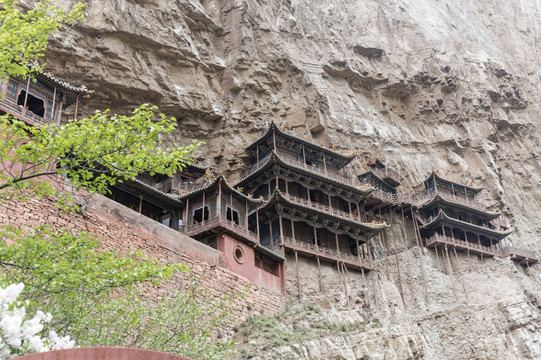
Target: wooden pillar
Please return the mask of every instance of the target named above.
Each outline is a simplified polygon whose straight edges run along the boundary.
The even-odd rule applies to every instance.
[[[245,228],[248,232],[249,229],[248,222],[248,209],[249,211],[248,204],[248,203],[245,199]]]
[[[475,234],[477,235],[478,243],[480,251],[481,257],[481,261],[484,262],[484,259],[482,250],[480,241],[480,237],[479,234]]]
[[[74,114],[74,120],[77,120],[78,107],[79,103],[79,94],[77,94],[76,99]]]
[[[179,212],[178,208],[174,208],[172,209],[171,210],[171,214],[170,227],[175,230],[178,231],[179,229],[178,222],[179,216]]]
[[[304,168],[306,168],[307,164],[306,166],[306,161],[305,150],[304,143],[302,146],[303,162]]]
[[[317,230],[315,226],[313,227],[314,233],[314,243],[316,250],[316,252],[319,252],[319,248],[317,236]]]
[[[270,198],[272,194],[271,189],[270,182],[271,182],[269,179],[268,186],[268,198]]]
[[[435,250],[436,254],[437,264],[438,270],[440,270],[441,271],[439,259],[438,248],[436,244],[435,246]]]
[[[339,234],[335,233],[335,239],[337,252],[339,257],[340,257],[340,253],[339,244],[338,235]]]
[[[399,287],[402,300],[404,308],[407,309],[407,306],[404,293],[401,277],[400,266],[398,256],[397,246],[392,229],[393,223],[393,211],[391,206],[390,211],[390,226],[391,238],[392,238],[395,249],[395,261],[397,269],[397,274],[399,281]]]
[[[27,102],[29,93],[30,80],[31,78],[29,75],[28,79],[27,84],[25,97],[24,102],[22,115],[24,116],[26,113]]]
[[[286,189],[286,193],[289,197],[289,191],[288,184],[289,182],[285,179],[284,178]]]
[[[349,213],[351,218],[353,217],[351,203],[348,199],[348,203]]]
[[[381,237],[384,252],[385,262],[386,272],[388,280],[390,280],[389,269],[388,259],[387,254],[387,249],[385,239],[385,229],[382,229],[380,232],[380,239]],[[379,208],[379,215],[381,218],[381,208]]]
[[[189,198],[187,198],[186,201],[184,216],[184,226],[186,230],[188,225],[188,220],[189,202]]]
[[[259,244],[261,241],[260,236],[259,221],[258,210],[256,207],[256,233]]]
[[[57,88],[58,87],[54,86],[53,98],[52,103],[51,116],[53,121],[57,124],[59,124],[60,123],[56,122],[55,113],[55,108],[56,96]]]
[[[275,152],[277,152],[276,141],[276,131],[277,130],[273,129],[273,144]]]
[[[269,226],[270,236],[270,242],[272,248],[273,246],[274,239],[273,236],[273,231],[272,222],[269,218],[269,224],[268,222]]]
[[[142,213],[143,199],[144,195],[142,194],[140,194],[139,197],[139,208],[138,212],[141,214]]]
[[[259,146],[257,143],[256,148],[256,168],[259,168],[260,164],[259,161],[260,163],[259,154]]]
[[[283,225],[283,219],[281,214],[279,214],[279,228],[281,241],[281,245],[285,244],[284,243],[283,236],[284,238]]]
[[[296,268],[297,281],[298,289],[298,297],[299,301],[302,301],[302,297],[300,281],[299,269],[298,256],[296,248],[294,251],[295,256]]]
[[[202,221],[204,224],[205,220],[205,198],[206,192],[203,192],[202,205]],[[209,219],[210,217],[210,211],[209,213]]]
[[[218,191],[216,208],[217,210],[218,219],[221,223],[221,213],[222,215],[221,207],[222,185],[221,187],[222,182],[220,178],[218,185]],[[259,231],[259,226],[258,228],[258,233]]]
[[[425,302],[425,303],[428,307],[429,303],[428,294],[427,290],[426,279],[424,269],[423,254],[424,256],[424,247],[420,246],[421,240],[417,222],[414,215],[413,209],[414,208],[410,207],[410,210],[414,228],[414,230],[416,238],[416,244],[418,249],[419,255],[421,272],[423,283]]]
[[[324,170],[325,174],[327,174],[326,159],[326,157],[324,153],[323,154],[323,158]]]
[[[292,219],[291,219],[290,219],[292,231],[292,237],[295,242],[296,237],[295,239],[295,235],[294,222]]]
[[[318,268],[319,286],[320,291],[321,293],[323,292],[322,279],[321,272],[320,259],[318,254],[316,257]]]

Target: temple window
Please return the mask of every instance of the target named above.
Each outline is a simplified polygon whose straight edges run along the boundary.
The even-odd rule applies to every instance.
[[[42,99],[31,94],[28,94],[28,97],[26,97],[26,90],[21,90],[17,101],[17,105],[24,106],[26,99],[26,106],[28,110],[41,117],[45,116],[44,115],[45,107],[45,101]]]
[[[226,210],[226,219],[229,221],[231,221],[238,225],[239,225],[240,220],[239,219],[239,212],[236,210],[228,206]]]
[[[6,94],[8,98],[15,99],[16,97],[18,87],[18,83],[16,81],[12,80],[10,80],[8,84],[7,93],[8,94]]]
[[[193,222],[194,224],[202,222],[204,220],[208,220],[209,218],[209,210],[207,205],[204,206],[206,207],[200,207],[193,210]]]

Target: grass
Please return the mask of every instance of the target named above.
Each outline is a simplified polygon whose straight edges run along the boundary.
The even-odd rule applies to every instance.
[[[324,319],[319,315],[323,313],[323,308],[315,304],[302,305],[296,304],[287,307],[285,312],[268,317],[254,316],[250,317],[243,323],[235,326],[236,338],[240,349],[238,353],[242,359],[249,359],[264,352],[284,346],[301,343],[333,335],[355,333],[365,331],[367,327],[376,328],[383,326],[379,321],[375,320],[368,324],[363,322],[332,322]]]

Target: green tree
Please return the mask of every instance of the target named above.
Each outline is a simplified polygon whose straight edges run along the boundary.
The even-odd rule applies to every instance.
[[[19,0],[0,0],[0,76],[4,78],[10,75],[26,78],[34,71],[41,71],[42,67],[37,61],[44,55],[50,36],[58,31],[64,24],[72,25],[79,21],[84,19],[84,3],[78,3],[67,13],[48,0],[37,3],[35,7],[25,12],[21,11]]]
[[[193,155],[200,143],[196,142],[184,147],[163,148],[162,136],[170,134],[176,126],[175,120],[157,112],[157,108],[142,104],[131,116],[111,115],[109,111],[99,112],[89,118],[69,122],[59,125],[30,126],[9,116],[0,117],[0,136],[3,140],[0,144],[0,198],[12,197],[27,198],[33,196],[56,195],[62,182],[57,180],[59,175],[69,178],[71,185],[77,190],[82,186],[88,191],[103,193],[109,192],[109,187],[117,182],[134,179],[139,173],[162,174],[170,176],[192,161]],[[70,198],[68,192],[62,192],[62,199]]]
[[[81,345],[126,345],[183,353],[198,359],[228,358],[232,350],[232,341],[214,337],[215,329],[225,325],[228,299],[212,300],[197,286],[164,298],[157,302],[141,295],[141,285],[148,286],[171,278],[174,273],[187,270],[177,263],[164,265],[145,258],[137,252],[121,256],[115,252],[100,250],[100,242],[90,234],[69,232],[46,225],[37,228],[23,230],[12,227],[0,228],[0,286],[20,281],[25,284],[23,295],[31,311],[38,308],[53,314],[54,322],[50,325],[62,335],[69,334]],[[174,118],[167,118],[154,107],[142,104],[131,116],[115,115],[108,111],[98,112],[92,117],[57,125],[31,127],[8,116],[0,117],[0,200],[15,197],[18,202],[35,196],[69,199],[69,193],[60,190],[58,184],[67,182],[75,189],[105,193],[115,182],[130,180],[142,172],[171,175],[189,163],[199,143],[179,148],[165,148],[161,137],[172,132],[176,125]],[[33,10],[22,11],[17,0],[0,0],[0,76],[27,77],[42,69],[37,61],[44,54],[48,38],[65,24],[69,25],[83,19],[83,5],[77,4],[70,12],[64,12],[49,1],[38,3]]]

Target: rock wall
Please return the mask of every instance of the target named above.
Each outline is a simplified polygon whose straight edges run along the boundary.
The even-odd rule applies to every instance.
[[[87,0],[87,19],[82,25],[54,37],[47,55],[48,67],[64,80],[82,82],[97,92],[83,104],[85,115],[106,107],[124,113],[143,102],[155,103],[168,115],[177,117],[180,128],[170,142],[180,145],[195,137],[206,141],[199,158],[234,180],[246,164],[245,146],[259,136],[269,118],[290,125],[298,134],[319,143],[360,154],[351,171],[359,173],[368,157],[379,156],[402,173],[404,191],[418,191],[425,176],[433,169],[452,180],[486,186],[480,198],[492,210],[503,211],[515,229],[510,239],[514,244],[540,252],[541,194],[540,132],[541,76],[539,62],[541,29],[539,0],[355,0],[280,0],[258,1],[234,0]],[[376,292],[370,282],[349,274],[361,284],[350,300],[361,299],[357,311],[364,317],[377,317],[383,326],[366,335],[344,336],[331,335],[292,346],[303,350],[290,356],[308,359],[471,359],[535,359],[540,357],[539,337],[541,288],[540,273],[535,267],[527,273],[504,258],[482,262],[459,255],[459,272],[447,275],[430,250],[421,256],[410,240],[410,246],[399,249],[398,262],[401,269],[408,309],[402,305],[395,255],[376,263]],[[342,281],[336,281],[325,316],[340,318],[346,314]],[[322,302],[311,277],[305,277],[306,301]],[[59,5],[69,7],[73,0],[58,0]],[[305,275],[316,270],[307,264]],[[290,294],[295,294],[295,283],[290,283]],[[330,279],[339,276],[328,268]],[[374,292],[380,303],[375,310]]]

